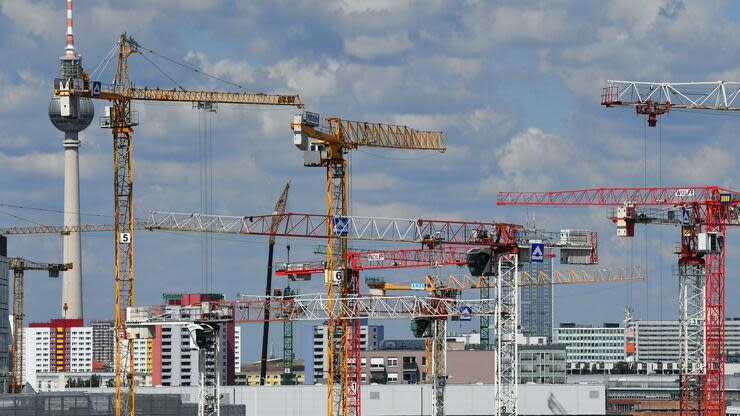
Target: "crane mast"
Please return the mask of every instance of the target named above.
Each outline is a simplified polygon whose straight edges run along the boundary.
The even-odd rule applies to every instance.
[[[131,108],[131,101],[126,98],[117,98],[111,101],[109,124],[113,135],[114,188],[115,260],[115,350],[116,416],[135,415],[134,348],[134,341],[126,336],[125,314],[128,307],[134,306],[134,249],[133,176],[132,153],[133,126],[137,124]],[[125,32],[119,40],[119,55],[114,84],[117,90],[125,92],[132,86],[128,74],[128,56],[136,51],[129,46]]]

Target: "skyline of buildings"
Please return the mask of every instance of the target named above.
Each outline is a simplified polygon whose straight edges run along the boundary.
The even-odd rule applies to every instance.
[[[566,372],[570,374],[586,369],[612,370],[617,363],[633,361],[640,363],[647,373],[670,373],[676,370],[678,321],[631,320],[625,323],[606,323],[599,325],[564,322],[552,331],[552,342],[546,336],[521,338],[538,342],[522,341],[520,360],[526,361],[519,374],[522,382],[561,383]],[[41,387],[36,375],[45,380],[53,379],[52,373],[65,373],[67,378],[111,371],[114,341],[113,321],[96,319],[85,326],[83,320],[53,319],[48,322],[33,322],[26,329],[25,379],[35,386]],[[190,334],[184,326],[157,326],[155,339],[136,339],[134,350],[134,366],[144,385],[181,386],[197,386],[199,371],[199,353],[191,348]],[[426,378],[424,339],[385,339],[385,327],[364,322],[361,326],[362,369],[364,382],[402,383],[416,383]],[[247,384],[254,384],[253,378],[241,373],[241,328],[233,323],[225,323],[220,332],[219,347],[221,352],[220,375],[222,385],[234,385],[238,379]],[[325,325],[306,326],[305,356],[295,358],[306,360],[304,382],[309,385],[325,379],[327,338]],[[200,294],[165,294],[158,311],[176,318],[187,319],[190,311],[182,306],[203,302],[223,300],[223,294],[204,293]],[[468,333],[448,333],[448,352],[475,349],[474,344],[480,344],[480,334],[473,331]],[[728,356],[740,356],[740,318],[728,318],[727,331]],[[457,374],[469,381],[481,377],[471,368]],[[215,371],[215,357],[208,356],[205,371]],[[280,377],[273,376],[272,385],[280,384]],[[464,359],[458,365],[465,369]]]

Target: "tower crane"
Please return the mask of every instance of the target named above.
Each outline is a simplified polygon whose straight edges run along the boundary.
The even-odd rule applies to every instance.
[[[279,219],[279,215],[283,214],[287,205],[290,183],[287,182],[275,206],[273,213],[275,216],[271,223],[271,233],[269,237],[268,248],[268,257],[266,283],[265,295],[269,297],[272,291],[272,277],[273,259],[275,240],[274,231],[276,230]],[[260,385],[264,385],[265,381],[267,366],[267,354],[269,335],[269,321],[263,322],[263,333],[261,351],[260,376]]]
[[[133,129],[138,123],[137,113],[132,110],[132,101],[138,100],[147,101],[187,102],[211,109],[216,103],[303,107],[298,95],[276,95],[256,93],[206,91],[165,90],[157,88],[136,88],[129,76],[128,57],[142,51],[141,45],[123,32],[118,43],[118,59],[113,83],[109,85],[90,80],[88,74],[80,68],[73,72],[79,78],[55,79],[54,94],[60,98],[61,106],[71,108],[67,115],[72,118],[78,116],[74,110],[81,98],[103,99],[111,102],[101,123],[101,127],[112,129],[113,139],[114,200],[115,212],[115,287],[116,345],[115,360],[116,382],[116,416],[135,415],[134,386],[133,340],[125,341],[125,308],[134,305],[134,255],[133,176],[132,151]]]
[[[11,353],[11,360],[12,378],[10,387],[11,393],[20,393],[23,388],[24,377],[23,373],[24,357],[24,320],[25,316],[24,309],[24,275],[26,270],[33,270],[48,271],[49,277],[58,278],[61,271],[71,270],[74,264],[70,263],[61,264],[53,263],[38,263],[19,257],[0,257],[0,261],[6,262],[9,268],[13,273],[13,341]]]
[[[422,244],[426,246],[453,246],[458,247],[485,246],[498,253],[517,252],[516,235],[521,225],[494,222],[434,220],[430,219],[404,219],[346,216],[337,221],[337,217],[329,215],[291,213],[262,215],[230,216],[190,213],[152,212],[143,227],[148,230],[159,231],[189,232],[311,238],[326,239],[393,242]],[[338,299],[332,296],[307,298],[297,295],[290,298],[291,305],[309,316],[320,316],[325,320],[327,316],[341,316],[346,320],[355,320],[359,317],[367,318],[382,317],[388,314],[395,316],[413,316],[424,313],[433,316],[447,316],[447,307],[458,304],[448,300],[420,301],[414,297],[400,297],[396,298],[378,297],[366,298],[353,293]],[[255,301],[240,301],[238,310],[244,322],[251,322],[266,314],[265,303],[271,312],[283,310],[286,301],[271,303],[263,299]],[[25,228],[11,228],[12,234],[57,233],[64,231],[104,231],[99,227],[66,227],[45,226]],[[490,299],[465,301],[479,310],[473,316],[490,315]],[[359,287],[358,274],[353,272],[350,276],[354,289]],[[352,392],[359,398],[360,382],[352,386]],[[280,319],[286,321],[293,319],[291,315]],[[257,304],[262,310],[258,312],[253,311]],[[395,308],[403,308],[400,313]],[[358,401],[356,410],[360,410]]]
[[[740,93],[740,82],[717,81],[711,82],[686,82],[682,83],[625,81],[609,80],[603,89],[601,104],[606,107],[617,107],[621,106],[634,107],[637,114],[648,116],[648,125],[654,128],[657,124],[657,117],[669,113],[671,109],[714,110],[719,111],[740,111],[740,101],[737,97]]]
[[[634,107],[637,114],[647,115],[648,125],[654,128],[657,124],[657,117],[669,113],[671,109],[714,111],[740,111],[740,102],[738,98],[740,91],[740,82],[720,81],[705,82],[650,82],[628,81],[608,81],[602,92],[602,105],[609,107]],[[691,409],[689,403],[698,402],[709,415],[725,414],[724,385],[710,386],[700,380],[701,375],[682,382],[680,411],[682,416],[701,412],[703,408]],[[688,303],[695,310],[705,309],[701,302],[707,303],[707,314],[711,304],[721,304],[721,319],[724,320],[724,291],[720,297],[711,283],[710,272],[706,269],[706,279],[701,287],[709,287],[705,301],[700,299],[704,295],[701,290],[694,294],[681,292],[682,297],[691,299],[687,302],[681,301],[682,308],[686,308]],[[686,260],[679,268],[680,276],[690,274],[697,276],[705,272],[690,265],[693,261]],[[703,359],[689,359],[682,360],[682,371],[689,371],[685,365],[691,361],[701,367],[706,364]],[[699,356],[703,354],[703,348],[693,348],[693,353],[683,350],[684,356]],[[690,331],[689,335],[683,335],[687,329],[682,326],[682,336],[702,338],[702,334],[697,331]],[[719,376],[708,370],[707,375],[709,384],[717,384],[711,379]],[[722,272],[722,282],[720,286],[724,288],[724,272]],[[699,319],[703,316],[695,316],[690,312],[693,318]],[[707,343],[717,346],[707,338]],[[682,237],[682,245],[686,238]],[[707,361],[711,357],[707,353]],[[718,296],[723,299],[720,303]],[[708,313],[707,317],[712,318]]]
[[[347,275],[347,240],[335,238],[337,228],[349,213],[348,166],[344,154],[360,147],[374,147],[404,149],[446,151],[442,132],[419,131],[403,126],[343,120],[337,117],[325,119],[323,125],[317,113],[306,112],[294,117],[291,127],[294,134],[294,145],[304,152],[304,166],[326,168],[326,192],[327,214],[335,219],[327,224],[328,238],[327,242],[326,267],[333,275]],[[327,336],[329,340],[328,357],[328,416],[360,415],[360,402],[359,390],[349,388],[360,384],[359,354],[360,350],[360,327],[358,322],[348,321],[337,315],[327,321]],[[339,281],[327,280],[327,291],[330,299],[357,293],[356,283],[343,279]]]
[[[724,365],[725,361],[725,236],[727,227],[740,225],[740,193],[716,186],[699,187],[641,188],[602,188],[573,190],[554,192],[503,192],[498,195],[498,205],[593,206],[616,206],[616,213],[610,218],[616,223],[618,236],[633,237],[635,223],[647,223],[681,225],[681,241],[678,255],[680,346],[680,406],[682,414],[725,415]],[[648,211],[638,211],[638,207],[659,207],[671,209],[662,216],[654,216]]]

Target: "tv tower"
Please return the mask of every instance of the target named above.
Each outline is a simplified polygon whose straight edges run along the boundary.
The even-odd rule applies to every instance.
[[[80,226],[79,153],[80,141],[77,134],[88,127],[94,117],[94,105],[90,99],[72,95],[61,96],[55,94],[50,103],[48,113],[52,124],[64,133],[65,172],[64,177],[64,226]],[[83,319],[81,261],[81,237],[79,231],[63,235],[63,263],[73,262],[73,268],[63,273],[62,303],[61,316],[67,319]],[[67,0],[66,6],[67,26],[65,55],[60,58],[60,78],[55,80],[55,88],[61,85],[72,86],[76,91],[83,82],[83,72],[81,64],[81,56],[75,53],[73,27],[73,0]]]

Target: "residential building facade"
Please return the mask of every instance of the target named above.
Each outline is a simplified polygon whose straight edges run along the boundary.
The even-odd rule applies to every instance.
[[[111,320],[95,320],[90,323],[93,330],[93,366],[97,369],[114,370],[114,359],[115,353],[114,349],[115,341],[115,321]]]
[[[43,323],[31,323],[28,328],[24,328],[25,350],[24,381],[37,387],[36,373],[43,372],[91,372],[93,367],[93,331],[91,327],[84,327],[82,319],[56,319]]]
[[[153,385],[170,386],[198,386],[200,366],[199,351],[191,348],[190,334],[186,326],[178,325],[162,325],[156,327],[156,333],[151,345],[152,351],[151,368]],[[232,321],[221,324],[219,332],[219,345],[221,361],[216,367],[215,358],[211,353],[206,358],[205,370],[211,374],[218,368],[220,372],[220,381],[222,385],[233,385],[235,381],[235,374],[240,362],[240,329]],[[201,302],[223,300],[223,294],[164,294],[164,304],[159,306],[159,313],[165,313],[174,319],[188,319],[190,313],[188,308],[183,308],[183,305],[197,304]],[[139,362],[143,366],[143,361]]]
[[[261,364],[259,362],[241,366],[241,371],[237,372],[235,385],[248,385],[253,386],[260,385],[260,370]],[[284,372],[283,363],[282,358],[268,360],[265,385],[272,386],[282,385]],[[300,359],[296,359],[293,363],[292,368],[295,384],[304,384],[305,378],[304,367],[304,360]]]
[[[402,349],[404,350],[381,350],[363,351],[361,361],[361,382],[368,384],[415,384],[428,382],[427,357],[424,349],[414,350]],[[489,383],[493,382],[495,352],[488,350],[447,350],[447,384],[464,384]]]
[[[306,328],[306,339],[312,341],[306,343],[306,350],[304,356],[308,359],[305,366],[306,378],[306,384],[312,384],[326,379],[328,368],[328,359],[327,350],[328,344],[327,325],[325,324]],[[361,351],[369,351],[379,349],[384,339],[384,327],[381,325],[368,325],[365,319],[361,324],[360,331]]]

